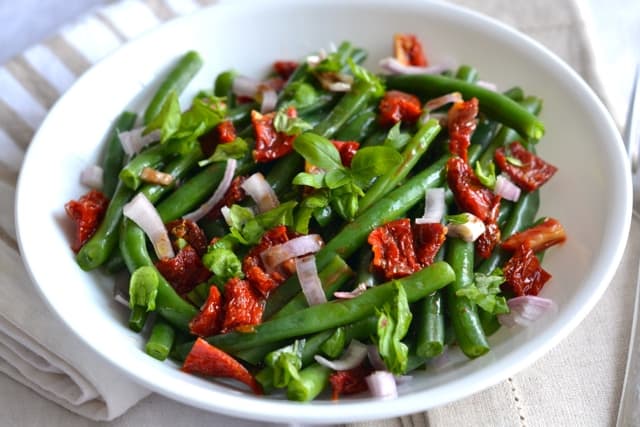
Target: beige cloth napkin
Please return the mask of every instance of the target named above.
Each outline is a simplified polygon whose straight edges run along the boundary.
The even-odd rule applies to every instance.
[[[119,375],[116,370],[106,365],[68,331],[45,307],[20,266],[13,224],[13,202],[15,183],[24,152],[35,130],[55,101],[83,71],[129,39],[173,17],[193,11],[213,1],[205,0],[123,0],[101,8],[67,26],[57,35],[33,47],[0,67],[0,230],[0,370],[44,396],[75,412],[95,420],[113,419],[149,393]],[[595,310],[571,336],[530,368],[490,389],[463,400],[420,414],[394,419],[354,424],[360,426],[477,426],[530,426],[565,425],[598,426],[610,424],[613,418],[624,368],[630,310],[624,303],[633,297],[632,286],[640,249],[632,240],[613,284]],[[578,10],[572,0],[537,0],[513,2],[509,0],[455,0],[455,2],[483,12],[517,28],[540,41],[564,59],[600,93],[601,89],[593,71],[592,60]],[[640,226],[635,221],[631,233],[640,234]],[[12,303],[16,301],[29,301],[28,307]]]

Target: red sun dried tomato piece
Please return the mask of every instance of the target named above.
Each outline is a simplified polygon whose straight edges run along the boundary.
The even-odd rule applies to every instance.
[[[207,219],[217,219],[222,217],[221,208],[227,206],[228,207],[241,201],[247,196],[244,190],[241,186],[247,177],[242,176],[238,176],[233,179],[229,188],[223,197],[209,212],[206,216]]]
[[[493,204],[486,220],[484,221],[485,225],[485,231],[475,242],[476,249],[480,257],[484,259],[488,258],[500,241],[501,237],[501,231],[497,223],[498,216],[500,209],[501,196],[495,195],[493,200]]]
[[[293,151],[293,142],[296,135],[288,135],[276,131],[273,124],[273,120],[276,113],[274,112],[263,115],[254,110],[251,113],[251,118],[254,129],[255,137],[255,148],[253,151],[253,157],[256,162],[262,163],[271,161],[280,158]],[[294,118],[298,116],[295,108],[291,107],[286,112],[287,116]]]
[[[298,63],[294,61],[281,61],[283,60],[274,62],[273,67],[275,72],[284,80],[288,80],[291,75],[295,71],[298,66]]]
[[[73,251],[77,253],[82,247],[93,235],[100,224],[108,207],[109,200],[104,194],[97,190],[91,190],[78,200],[71,200],[65,204],[65,210],[68,216],[75,222],[76,228],[75,238],[71,247]]]
[[[241,330],[250,328],[261,323],[262,315],[264,310],[265,300],[250,284],[247,280],[236,278],[232,278],[225,284],[224,291],[224,319],[221,332],[224,333],[237,329]]]
[[[178,252],[174,258],[170,258],[159,260],[154,264],[162,275],[172,286],[178,294],[183,295],[191,291],[195,286],[208,280],[212,273],[203,265],[200,257],[196,251],[192,246],[187,245]]]
[[[193,221],[185,219],[176,219],[166,224],[167,230],[172,240],[174,250],[179,251],[179,246],[176,240],[182,239],[195,249],[199,256],[201,256],[206,252],[207,246],[207,239],[203,230]]]
[[[515,294],[519,296],[530,295],[537,295],[544,285],[552,276],[540,266],[540,263],[533,250],[524,243],[515,252],[512,257],[508,260],[503,269],[503,273],[506,281],[506,285],[512,289]]]
[[[382,126],[392,126],[401,121],[404,123],[415,123],[421,115],[422,111],[420,100],[414,95],[399,91],[392,90],[386,92],[379,104],[379,119]]]
[[[353,158],[358,149],[359,149],[360,143],[355,141],[343,141],[331,140],[333,144],[339,152],[340,154],[342,164],[347,167],[350,167]]]
[[[368,386],[366,382],[366,377],[372,373],[373,369],[369,363],[363,363],[356,367],[348,370],[333,372],[328,379],[332,387],[332,400],[338,400],[341,395],[348,395],[363,392],[368,390]]]
[[[212,377],[222,377],[235,379],[249,386],[254,393],[258,395],[264,394],[260,385],[243,365],[228,354],[210,344],[202,338],[197,338],[192,348],[186,358],[181,369],[183,372]]]
[[[218,139],[220,143],[229,143],[234,141],[237,137],[235,126],[231,120],[225,120],[218,124],[215,128],[216,134],[217,132]]]
[[[259,243],[251,249],[243,261],[243,271],[247,279],[263,296],[267,297],[271,291],[278,287],[281,283],[289,277],[290,272],[280,268],[267,272],[261,257],[261,253],[268,248],[285,242],[300,235],[289,230],[284,226],[278,226],[264,233]]]
[[[372,263],[373,269],[383,275],[388,280],[399,278],[407,276],[420,269],[421,267],[416,258],[413,241],[413,237],[410,220],[406,218],[402,218],[388,223],[373,230],[368,237],[368,242],[372,247],[374,257]]]
[[[466,163],[468,159],[467,152],[470,143],[471,137],[476,128],[477,122],[476,118],[478,113],[478,101],[475,97],[467,101],[457,102],[449,109],[447,122],[448,124],[448,131],[450,140],[449,145],[450,152],[461,157]]]
[[[413,228],[414,236],[414,242],[417,260],[423,268],[432,264],[439,250],[446,239],[446,227],[440,223],[425,223],[421,224],[415,224]]]
[[[394,34],[394,55],[396,59],[404,65],[421,66],[427,66],[428,63],[424,54],[422,46],[418,38],[413,34]]]
[[[228,143],[234,141],[237,136],[235,128],[232,121],[226,120],[221,122],[210,131],[199,138],[199,143],[205,157],[211,156],[214,152],[217,146],[222,143]]]
[[[557,171],[556,167],[548,163],[522,146],[518,141],[514,141],[509,146],[508,151],[501,147],[495,151],[495,158],[497,166],[510,177],[513,182],[525,191],[534,191],[550,179]],[[509,157],[517,159],[521,165],[514,164],[515,162],[509,160]]]
[[[222,297],[218,288],[214,285],[210,286],[210,287],[207,299],[197,315],[193,317],[189,324],[189,329],[192,334],[202,337],[212,336],[220,332],[222,327],[223,313]]]
[[[514,234],[505,240],[501,245],[504,250],[515,251],[524,243],[535,252],[539,252],[552,246],[566,241],[566,233],[561,223],[557,220],[553,218],[546,218],[543,222],[528,229]]]
[[[482,185],[469,165],[461,157],[451,157],[447,163],[447,181],[449,186],[453,193],[458,208],[462,211],[472,213],[485,223],[491,214],[491,210],[494,205],[494,193],[490,190]]]

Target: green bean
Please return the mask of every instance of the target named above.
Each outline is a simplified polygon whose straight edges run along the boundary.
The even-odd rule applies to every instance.
[[[140,192],[144,194],[150,202],[155,203],[168,193],[176,188],[179,180],[183,177],[196,166],[203,156],[202,152],[199,150],[193,150],[183,156],[181,156],[170,162],[163,170],[163,172],[173,176],[173,181],[170,185],[146,184],[140,188]]]
[[[388,89],[398,89],[428,97],[438,96],[457,91],[461,92],[464,98],[476,97],[479,101],[480,109],[491,118],[515,130],[525,137],[537,140],[544,135],[544,125],[538,118],[509,98],[501,94],[482,87],[439,75],[392,75],[387,77],[386,81]]]
[[[478,72],[476,68],[469,65],[462,65],[456,70],[455,78],[463,81],[468,83],[475,84],[478,79]]]
[[[345,348],[346,344],[346,334],[343,326],[335,329],[328,339],[324,341],[320,348],[321,352],[330,358],[334,359],[341,355]]]
[[[474,242],[466,242],[458,238],[448,238],[446,258],[455,272],[456,278],[446,290],[448,309],[458,345],[465,355],[472,358],[478,357],[490,350],[479,320],[476,305],[467,298],[456,295],[456,291],[472,284],[474,280],[473,262],[474,254]]]
[[[233,84],[235,77],[238,74],[232,70],[226,70],[217,75],[214,84],[214,95],[218,97],[225,97],[227,106],[229,109],[236,107],[236,102],[235,96],[233,92]]]
[[[506,96],[517,102],[523,101],[524,97],[524,93],[521,87],[515,86],[510,88],[504,92],[502,93]]]
[[[160,86],[149,104],[144,114],[144,125],[148,124],[160,111],[164,103],[170,94],[175,91],[176,93],[180,94],[192,79],[202,66],[203,62],[199,54],[194,51],[189,51],[183,56],[169,73]]]
[[[145,325],[148,317],[148,312],[144,306],[136,305],[131,309],[128,321],[128,325],[131,330],[135,332],[141,332]]]
[[[379,177],[370,189],[366,193],[359,203],[358,213],[361,214],[390,191],[396,187],[398,183],[405,179],[411,170],[426,151],[441,129],[438,120],[431,119],[421,126],[402,152],[402,161],[397,167],[392,169],[384,175]]]
[[[335,135],[335,139],[342,141],[362,141],[377,127],[377,112],[370,110],[364,110],[364,111],[352,117]]]
[[[153,327],[149,338],[145,346],[145,352],[149,355],[161,361],[165,360],[168,356],[174,343],[175,337],[175,330],[169,325],[162,321],[156,321]]]
[[[108,198],[112,197],[116,189],[118,182],[118,174],[122,168],[125,154],[119,137],[119,133],[132,129],[138,116],[134,113],[126,111],[121,114],[117,120],[111,135],[106,145],[102,163],[103,173],[103,186],[102,191]]]
[[[356,279],[355,281],[358,285],[363,284],[368,287],[375,286],[378,282],[376,275],[372,272],[371,267],[371,263],[373,258],[373,254],[368,246],[364,246],[358,253],[357,258],[357,262]]]
[[[244,128],[250,125],[251,111],[260,107],[255,103],[245,103],[247,104],[242,104],[229,109],[226,118],[232,121],[234,125],[237,129]]]
[[[223,350],[232,352],[286,339],[303,336],[349,324],[374,314],[374,309],[392,297],[394,290],[394,281],[386,283],[369,289],[356,298],[325,303],[302,309],[285,316],[270,320],[255,326],[251,333],[232,332],[207,338],[210,343]],[[426,268],[396,281],[404,287],[409,302],[413,302],[446,285],[454,279],[454,272],[446,262],[437,262]]]
[[[442,353],[444,346],[444,336],[445,326],[442,296],[441,292],[437,291],[418,302],[419,306],[418,313],[419,317],[414,321],[417,321],[416,342],[416,354],[424,358],[434,357]]]
[[[280,196],[284,195],[286,191],[291,191],[291,182],[294,176],[304,168],[304,159],[297,152],[293,152],[282,158],[277,160],[273,167],[266,176],[265,178],[277,195]]]
[[[142,181],[140,175],[144,168],[154,168],[161,164],[171,153],[171,149],[168,144],[156,144],[143,151],[131,159],[128,164],[124,166],[119,175],[120,180],[128,187],[135,190],[141,185]]]
[[[331,371],[329,368],[315,363],[300,371],[298,379],[294,379],[290,381],[287,390],[287,398],[291,400],[304,402],[312,400],[326,387]]]

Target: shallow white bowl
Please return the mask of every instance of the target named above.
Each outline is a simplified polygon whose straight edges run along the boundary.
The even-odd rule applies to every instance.
[[[450,5],[415,1],[278,0],[270,2],[230,1],[169,24],[129,44],[87,72],[54,107],[31,143],[19,180],[16,211],[19,240],[26,264],[44,298],[63,321],[101,356],[148,388],[188,404],[220,413],[264,421],[341,422],[388,417],[423,410],[467,396],[488,387],[530,364],[566,336],[585,316],[603,294],[621,258],[630,225],[631,189],[623,145],[611,118],[591,90],[569,67],[540,45],[509,28],[477,14]],[[62,205],[86,191],[78,182],[78,171],[97,160],[106,135],[115,117],[125,108],[141,111],[165,71],[185,50],[196,49],[205,59],[205,66],[183,96],[185,102],[197,89],[210,87],[217,72],[231,67],[251,76],[263,76],[274,59],[299,58],[319,48],[346,39],[369,50],[369,66],[390,53],[393,32],[415,32],[423,42],[432,63],[450,59],[477,66],[482,79],[497,83],[503,90],[515,84],[544,99],[543,120],[548,128],[538,152],[560,170],[542,191],[541,214],[557,217],[566,227],[569,238],[565,244],[548,252],[544,266],[554,275],[541,294],[554,300],[560,306],[557,313],[529,328],[503,329],[491,337],[492,351],[486,356],[472,361],[456,357],[443,369],[416,374],[412,382],[401,387],[399,399],[382,401],[364,397],[299,404],[272,397],[258,397],[223,382],[207,380],[181,373],[175,364],[158,362],[143,353],[143,338],[126,328],[126,311],[111,300],[112,279],[100,273],[84,273],[75,263],[69,247],[68,227]]]

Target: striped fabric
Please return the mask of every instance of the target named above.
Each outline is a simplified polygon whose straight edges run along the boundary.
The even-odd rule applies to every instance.
[[[35,132],[49,110],[60,96],[71,86],[78,77],[94,64],[129,40],[173,18],[193,12],[205,6],[213,4],[217,0],[123,0],[97,9],[94,14],[89,15],[67,25],[57,35],[34,46],[0,66],[0,175],[0,206],[12,206],[17,178],[25,152]],[[3,214],[0,218],[0,239],[17,250],[13,217]]]

